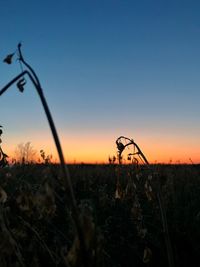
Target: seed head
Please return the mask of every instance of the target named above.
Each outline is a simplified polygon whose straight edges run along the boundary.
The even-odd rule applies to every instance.
[[[11,64],[12,62],[13,57],[15,53],[13,53],[6,56],[6,58],[2,61],[8,64]]]

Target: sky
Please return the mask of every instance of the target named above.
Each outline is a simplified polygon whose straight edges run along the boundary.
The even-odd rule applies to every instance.
[[[1,35],[0,50],[0,89],[21,72],[19,62],[15,59],[10,66],[2,62],[5,56],[15,51],[18,43],[22,42],[22,49],[25,60],[33,67],[39,78],[59,135],[65,156],[66,162],[86,162],[99,163],[108,162],[108,157],[116,155],[117,151],[115,141],[121,135],[134,139],[150,162],[166,163],[171,162],[200,162],[200,107],[199,103],[200,95],[200,2],[191,0],[158,0],[97,0],[66,0],[52,1],[0,0],[0,31]],[[27,79],[24,94],[20,93],[14,85],[0,97],[0,123],[3,127],[2,147],[10,157],[14,157],[14,152],[18,144],[30,142],[37,151],[43,150],[48,154],[52,154],[57,160],[57,153],[49,126],[39,98],[31,81]]]

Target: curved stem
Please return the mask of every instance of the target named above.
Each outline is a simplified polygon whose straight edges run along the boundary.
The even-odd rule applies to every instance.
[[[170,267],[174,267],[174,260],[172,247],[170,238],[169,233],[167,220],[166,211],[164,204],[164,202],[162,198],[161,189],[159,181],[158,180],[157,198],[158,200],[161,217],[162,224],[164,237],[165,241],[169,266]],[[133,145],[137,148],[138,152],[138,155],[142,157],[142,158],[149,167],[149,163],[145,156],[142,152],[139,147],[133,140],[123,136],[121,136],[117,139],[116,144],[122,138],[129,141],[128,142],[128,143],[124,145],[123,151],[127,146],[132,145]]]
[[[129,141],[130,142],[124,145],[124,148],[123,151],[125,148],[126,147],[130,145],[134,145],[137,149],[138,151],[138,155],[142,155],[141,156],[144,162],[148,165],[149,165],[149,163],[147,159],[137,144],[132,140],[126,137],[122,136],[120,136],[116,141],[117,144],[119,139],[120,140],[122,138]]]
[[[88,265],[87,262],[87,251],[85,242],[84,235],[79,216],[78,209],[73,189],[70,175],[69,170],[65,162],[65,160],[63,154],[62,149],[59,138],[57,133],[56,128],[54,123],[48,106],[41,87],[37,84],[30,73],[28,71],[27,75],[28,74],[36,89],[38,93],[44,109],[47,117],[56,146],[58,153],[60,161],[63,174],[65,179],[66,187],[68,187],[70,195],[71,203],[72,207],[73,217],[76,227],[80,242],[81,249],[82,253],[82,257],[84,262],[85,267]],[[40,81],[39,80],[38,77],[36,80]],[[36,73],[34,76],[35,77]]]
[[[87,267],[88,265],[87,256],[87,252],[84,235],[80,219],[77,205],[72,185],[69,170],[65,162],[60,142],[54,122],[51,114],[46,100],[41,87],[40,82],[36,74],[29,64],[25,62],[22,55],[20,47],[21,47],[20,43],[18,46],[20,59],[19,58],[28,69],[29,71],[26,70],[17,76],[12,80],[5,86],[4,86],[0,92],[0,96],[13,84],[19,79],[26,74],[27,74],[34,85],[42,103],[48,122],[52,133],[57,150],[59,157],[62,170],[64,176],[66,189],[70,190],[69,191],[72,209],[73,218],[74,220],[78,235],[80,242],[80,244],[82,256],[84,266]]]
[[[19,59],[31,72],[33,76],[34,77],[37,84],[37,86],[41,88],[41,85],[39,80],[35,72],[31,66],[24,60],[21,50],[21,43],[18,44]]]
[[[26,74],[29,72],[26,70],[22,72],[22,73],[18,75],[13,79],[5,86],[0,90],[0,97],[11,85],[12,87],[12,84],[16,83],[17,79],[18,80]]]
[[[15,83],[22,77],[26,74],[27,74],[34,85],[38,93],[46,114],[53,136],[56,146],[64,175],[66,179],[69,189],[72,203],[72,206],[74,207],[76,206],[76,202],[74,194],[72,187],[71,180],[70,176],[69,171],[65,163],[65,162],[61,146],[56,129],[52,117],[42,90],[41,87],[38,86],[38,84],[32,76],[30,72],[26,70],[25,70],[14,78],[5,86],[0,90],[0,96],[11,86]],[[38,77],[36,80],[40,81],[39,80]]]
[[[36,89],[38,93],[44,109],[47,117],[56,146],[58,153],[63,173],[65,179],[66,187],[68,187],[70,195],[72,208],[73,216],[74,221],[76,226],[78,235],[79,237],[82,255],[85,267],[88,265],[87,262],[87,251],[85,242],[84,235],[79,216],[78,209],[73,189],[70,176],[69,170],[65,162],[63,154],[62,149],[56,129],[55,125],[54,123],[49,109],[45,98],[41,87],[37,84],[30,73],[28,71],[27,75],[28,74]]]
[[[55,125],[51,114],[45,98],[42,89],[37,84],[30,73],[28,71],[27,73],[30,79],[34,85],[36,89],[41,101],[49,124],[55,143],[58,153],[62,168],[63,173],[66,179],[66,182],[69,189],[72,203],[72,206],[76,206],[76,202],[72,186],[69,170],[65,162],[61,146],[60,142]]]

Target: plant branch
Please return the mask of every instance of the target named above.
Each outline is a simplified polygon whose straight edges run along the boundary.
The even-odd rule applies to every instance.
[[[11,86],[15,83],[22,77],[29,72],[26,70],[24,71],[18,75],[7,84],[5,84],[7,85],[3,87],[0,91],[0,96]]]
[[[139,147],[133,140],[123,136],[120,136],[116,141],[117,145],[121,138],[122,138],[129,141],[128,142],[128,143],[124,145],[123,151],[125,148],[126,147],[130,145],[134,145],[137,149],[138,151],[138,155],[141,155],[143,161],[148,165],[149,165],[149,163],[147,159]]]
[[[170,237],[169,234],[167,219],[166,212],[161,192],[160,182],[158,179],[157,198],[158,200],[161,217],[162,226],[163,228],[163,232],[164,236],[168,259],[169,267],[174,267],[174,261],[173,254]],[[116,143],[119,151],[119,155],[120,157],[122,153],[126,147],[130,145],[134,145],[137,149],[138,152],[137,153],[141,160],[142,159],[149,168],[150,165],[148,161],[143,153],[139,147],[133,140],[123,136],[119,136],[121,137],[117,138]],[[129,141],[124,145],[121,141],[121,139],[126,139],[124,140]]]
[[[24,59],[22,55],[21,48],[21,44],[18,45],[19,56],[19,60],[26,66],[29,71],[26,70],[17,76],[6,85],[0,92],[0,96],[13,84],[19,79],[26,74],[27,74],[34,85],[42,103],[50,128],[52,133],[57,150],[59,156],[62,172],[63,172],[66,189],[70,190],[69,191],[72,209],[72,213],[78,235],[80,242],[81,250],[83,261],[84,267],[88,266],[87,256],[87,252],[84,235],[82,226],[75,197],[71,181],[69,170],[65,162],[60,142],[55,125],[42,89],[40,83],[39,79],[36,74],[32,68]]]
[[[19,59],[31,72],[33,75],[33,76],[35,79],[37,86],[41,88],[41,85],[39,79],[36,74],[32,67],[24,60],[21,50],[21,43],[18,44]]]

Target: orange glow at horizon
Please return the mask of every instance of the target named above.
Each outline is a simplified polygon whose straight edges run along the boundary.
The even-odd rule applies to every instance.
[[[117,151],[115,141],[117,139],[110,135],[103,137],[103,135],[87,136],[86,134],[79,137],[74,135],[65,137],[62,134],[62,142],[61,142],[66,163],[108,163],[108,158],[117,155]],[[195,163],[199,163],[200,159],[199,155],[200,147],[194,141],[190,140],[187,144],[184,139],[179,137],[171,139],[169,138],[165,138],[163,143],[163,138],[156,136],[146,138],[145,136],[140,136],[139,140],[134,139],[150,163],[191,163],[191,159]],[[31,144],[35,150],[37,150],[36,160],[41,159],[39,151],[43,149],[47,155],[53,155],[53,162],[59,162],[55,145],[50,134],[45,138],[41,138],[40,134],[34,138],[32,138]],[[13,139],[11,143],[6,137],[6,142],[3,138],[2,148],[9,157],[9,159],[15,158],[15,151],[17,144],[21,143]]]

